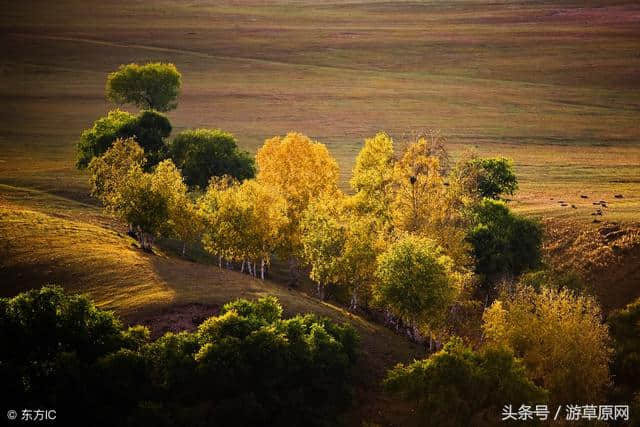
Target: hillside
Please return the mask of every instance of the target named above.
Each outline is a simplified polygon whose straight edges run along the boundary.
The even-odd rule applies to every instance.
[[[150,326],[155,336],[167,330],[194,329],[196,323],[215,313],[222,304],[237,298],[255,298],[265,295],[277,296],[288,315],[310,312],[341,322],[349,322],[356,327],[362,340],[362,361],[357,373],[356,403],[346,417],[349,425],[360,425],[360,421],[370,419],[385,425],[400,425],[408,413],[403,405],[382,394],[379,384],[386,369],[401,361],[409,361],[424,354],[424,350],[384,327],[366,320],[332,304],[323,303],[300,292],[236,272],[174,258],[159,251],[152,255],[141,251],[133,240],[94,207],[35,191],[6,186],[0,186],[0,295],[7,296],[48,283],[58,283],[73,292],[86,293],[102,308],[113,310],[128,323],[142,323]],[[378,410],[385,407],[384,414]]]

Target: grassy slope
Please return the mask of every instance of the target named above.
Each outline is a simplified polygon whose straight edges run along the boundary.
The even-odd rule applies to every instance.
[[[64,0],[35,7],[29,3],[14,4],[0,19],[4,54],[0,96],[0,182],[80,195],[87,189],[82,177],[73,170],[73,144],[81,130],[112,107],[103,99],[105,74],[125,62],[155,60],[174,61],[183,73],[184,87],[178,110],[169,114],[177,129],[200,126],[222,127],[236,133],[243,147],[253,151],[267,138],[296,128],[326,143],[340,162],[345,179],[363,139],[384,128],[397,138],[425,127],[439,128],[449,137],[454,153],[473,145],[483,154],[503,154],[514,157],[523,188],[514,205],[525,212],[545,216],[568,216],[584,222],[590,220],[588,205],[575,211],[559,207],[550,197],[573,200],[585,191],[594,197],[610,199],[615,192],[627,196],[608,213],[611,220],[635,220],[640,209],[640,128],[640,58],[636,54],[640,33],[640,8],[632,1],[607,0],[535,2],[511,0],[496,2],[435,0],[411,2],[339,1],[328,3],[308,0],[263,2],[259,0],[179,2],[165,0],[144,2]]]
[[[354,315],[336,306],[313,299],[301,292],[284,288],[269,281],[261,281],[239,273],[171,257],[161,252],[154,255],[146,254],[109,219],[102,216],[97,208],[32,190],[0,185],[0,296],[11,296],[21,291],[49,283],[61,284],[70,291],[86,293],[102,308],[114,310],[128,322],[142,321],[169,308],[195,303],[218,307],[235,298],[256,298],[263,295],[274,295],[279,298],[287,314],[312,312],[342,322],[349,322],[356,327],[362,339],[362,361],[357,372],[357,389],[356,404],[347,416],[349,425],[360,425],[362,420],[371,420],[385,425],[401,423],[408,412],[403,405],[383,395],[380,390],[380,382],[385,371],[395,363],[410,360],[423,354],[423,350],[385,328]]]

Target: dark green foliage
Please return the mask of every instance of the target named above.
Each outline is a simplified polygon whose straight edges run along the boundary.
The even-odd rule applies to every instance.
[[[169,144],[170,156],[177,168],[181,170],[187,184],[191,187],[199,187],[203,190],[207,186],[211,177],[227,175],[240,181],[255,177],[255,167],[253,158],[246,152],[239,150],[235,138],[229,133],[220,130],[198,129],[184,131],[177,135]]]
[[[93,425],[161,426],[256,425],[307,425],[332,424],[339,410],[349,403],[349,377],[355,363],[358,339],[353,328],[308,315],[283,320],[281,307],[275,298],[263,298],[254,302],[239,300],[225,305],[220,316],[207,319],[195,333],[168,333],[155,341],[150,341],[148,329],[138,326],[125,329],[112,314],[99,310],[86,297],[65,295],[59,287],[46,287],[11,298],[0,299],[0,338],[4,344],[0,349],[0,380],[10,397],[5,403],[12,407],[56,407],[61,421],[70,424],[90,416]]]
[[[396,393],[417,404],[419,417],[427,424],[442,426],[497,425],[500,421],[502,407],[506,404],[517,402],[517,405],[529,403],[546,403],[547,392],[534,384],[527,378],[525,370],[520,361],[508,350],[498,349],[488,349],[481,352],[475,352],[465,346],[459,338],[453,338],[444,348],[427,359],[416,361],[408,365],[400,364],[388,372],[384,384],[386,389]]]
[[[116,139],[134,138],[144,151],[147,161],[145,165],[148,170],[167,157],[167,147],[165,141],[172,131],[172,127],[167,117],[154,111],[142,111],[137,117],[125,111],[115,110],[109,112],[107,116],[99,119],[94,123],[93,127],[84,131],[77,145],[77,159],[76,166],[80,169],[86,168],[92,159],[105,153],[111,146]]]
[[[107,75],[106,94],[108,99],[118,104],[133,104],[142,109],[150,109],[160,111],[167,111],[177,107],[177,98],[181,85],[181,76],[174,64],[164,63],[150,63],[143,65],[133,64],[121,65],[118,70]]]
[[[471,160],[472,164],[479,167],[479,171],[477,183],[479,196],[493,199],[497,199],[503,194],[513,195],[518,188],[517,178],[514,172],[512,162],[506,158],[499,157],[495,158],[478,158]]]
[[[614,342],[615,357],[612,369],[615,385],[635,391],[639,391],[638,386],[640,383],[640,298],[628,305],[624,308],[612,312],[608,319],[609,329]]]
[[[542,237],[542,230],[539,224],[532,220],[512,214],[504,203],[484,198],[474,209],[472,222],[474,225],[469,232],[467,237],[472,246],[472,251],[476,261],[475,269],[486,284],[507,276],[517,276],[530,269],[535,268],[540,264]]]

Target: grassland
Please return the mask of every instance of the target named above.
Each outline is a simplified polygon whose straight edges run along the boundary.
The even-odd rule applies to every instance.
[[[608,201],[617,192],[626,196],[609,208],[609,220],[637,220],[640,209],[640,29],[640,8],[635,2],[606,0],[535,2],[508,0],[490,3],[471,0],[407,2],[355,1],[318,2],[309,0],[264,2],[256,0],[179,2],[172,1],[108,2],[63,0],[54,4],[47,2],[11,4],[0,21],[4,54],[0,92],[0,182],[79,196],[86,193],[85,179],[73,170],[74,142],[82,129],[113,106],[104,101],[105,74],[122,63],[158,60],[175,62],[183,74],[184,88],[178,109],[169,115],[177,130],[189,127],[220,127],[236,133],[243,147],[253,152],[265,138],[297,129],[327,144],[340,163],[345,180],[364,138],[384,128],[398,139],[422,128],[440,128],[448,137],[454,154],[470,146],[485,154],[503,154],[514,158],[522,185],[514,206],[530,214],[591,220],[589,203],[574,210],[559,207],[558,198],[577,204],[580,193]]]
[[[112,309],[133,321],[168,308],[196,302],[216,307],[232,298],[276,294],[289,313],[311,311],[355,324],[363,337],[365,363],[359,391],[363,396],[353,420],[374,420],[382,424],[403,424],[396,407],[379,393],[379,379],[386,366],[419,355],[419,350],[381,326],[273,283],[254,280],[248,276],[178,259],[169,253],[145,254],[124,234],[122,226],[105,217],[87,195],[87,176],[74,169],[75,143],[82,129],[114,107],[103,99],[106,74],[124,62],[173,61],[182,72],[184,84],[178,109],[168,113],[176,131],[193,127],[217,127],[234,132],[243,148],[254,152],[266,138],[297,129],[326,144],[340,164],[344,184],[363,139],[385,129],[398,141],[421,129],[438,128],[447,136],[454,156],[470,147],[485,155],[504,155],[514,159],[522,188],[511,204],[521,212],[546,219],[550,235],[546,250],[567,261],[560,268],[582,267],[611,307],[638,296],[638,239],[634,229],[612,238],[600,233],[602,224],[592,224],[593,200],[607,200],[604,220],[632,223],[640,219],[640,6],[632,0],[539,1],[511,0],[344,1],[278,0],[109,1],[79,0],[12,2],[1,0],[0,41],[3,51],[0,74],[0,294],[8,295],[49,282],[63,283],[70,290],[88,292],[101,307]],[[606,268],[587,266],[587,258],[596,252]]]

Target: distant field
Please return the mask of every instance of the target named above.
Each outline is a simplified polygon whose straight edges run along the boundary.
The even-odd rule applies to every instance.
[[[633,1],[413,1],[212,1],[36,1],[5,4],[0,24],[3,55],[0,79],[0,183],[41,189],[77,199],[86,195],[86,178],[73,169],[75,139],[84,128],[113,107],[104,100],[105,74],[123,62],[173,61],[183,73],[184,88],[178,109],[169,115],[177,130],[189,127],[218,127],[234,132],[244,148],[254,151],[267,137],[298,129],[327,144],[339,161],[345,180],[364,138],[384,129],[398,139],[419,129],[438,128],[448,137],[454,154],[472,145],[482,154],[502,154],[514,158],[523,185],[514,205],[523,212],[545,216],[566,216],[591,222],[592,199],[611,202],[606,215],[611,220],[640,220],[640,5]],[[559,207],[558,200],[568,201],[568,208]],[[612,199],[619,192],[624,199]]]

